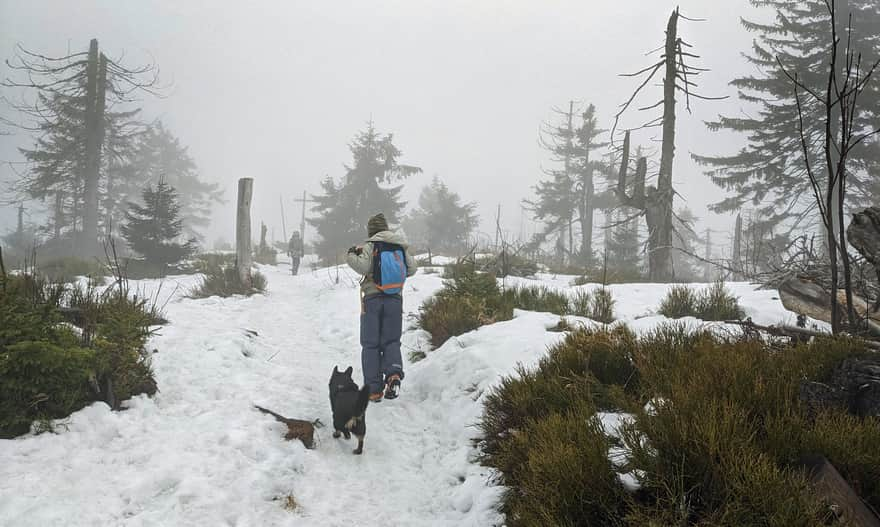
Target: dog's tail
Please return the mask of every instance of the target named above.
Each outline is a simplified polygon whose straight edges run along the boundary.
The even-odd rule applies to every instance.
[[[287,423],[290,419],[283,416],[272,411],[257,405],[253,405],[256,409],[264,413],[271,415],[276,418],[279,422]]]
[[[360,389],[356,403],[354,415],[358,417],[363,416],[369,403],[370,391],[369,386],[365,385]]]

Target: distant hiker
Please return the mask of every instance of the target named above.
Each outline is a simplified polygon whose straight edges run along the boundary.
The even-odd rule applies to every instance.
[[[301,257],[304,256],[304,251],[303,242],[298,231],[294,231],[289,241],[288,248],[288,254],[291,258],[291,269],[293,275],[297,275]]]
[[[352,269],[363,276],[361,283],[362,304],[360,330],[364,384],[370,388],[370,401],[379,402],[384,398],[393,399],[398,396],[401,382],[404,376],[402,364],[400,339],[402,331],[402,299],[403,285],[406,278],[416,273],[415,262],[407,251],[408,245],[402,236],[389,230],[384,214],[380,213],[369,219],[367,227],[368,238],[364,245],[351,247],[348,251],[347,262]]]

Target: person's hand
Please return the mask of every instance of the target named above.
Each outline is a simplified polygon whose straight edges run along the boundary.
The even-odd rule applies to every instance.
[[[358,247],[354,246],[353,246],[348,249],[348,253],[350,254],[354,253],[355,254],[359,254],[359,250]]]

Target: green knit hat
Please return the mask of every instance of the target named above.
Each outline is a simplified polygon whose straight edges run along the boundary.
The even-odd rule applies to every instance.
[[[368,221],[367,227],[368,233],[368,237],[372,237],[378,233],[382,231],[386,231],[389,229],[387,221],[383,213],[379,213],[372,217]]]

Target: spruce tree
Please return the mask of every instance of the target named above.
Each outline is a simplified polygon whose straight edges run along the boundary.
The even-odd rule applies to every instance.
[[[551,153],[551,161],[557,166],[543,171],[549,178],[539,182],[534,188],[536,200],[525,202],[532,212],[533,218],[545,222],[545,235],[558,231],[561,243],[557,243],[557,252],[562,251],[570,256],[575,253],[573,226],[579,203],[577,188],[577,158],[578,152],[574,119],[575,112],[574,103],[570,102],[568,110],[553,109],[560,121],[556,123],[545,123],[540,139],[542,146]]]
[[[48,209],[47,219],[44,229],[53,240],[82,231],[86,207],[84,174],[87,146],[82,131],[85,127],[85,97],[54,93],[49,95],[39,94],[40,104],[54,117],[37,123],[36,129],[39,133],[31,148],[21,148],[20,152],[28,162],[28,169],[14,185],[21,197],[45,203]],[[124,204],[124,198],[132,199],[137,195],[121,193],[119,187],[129,175],[119,169],[130,161],[135,139],[143,128],[137,120],[139,109],[125,111],[105,111],[104,116],[103,154],[99,175],[99,197],[101,230],[107,235],[113,224],[118,224],[123,217],[120,204]],[[142,182],[137,181],[137,189],[142,188]]]
[[[607,143],[598,141],[598,137],[606,131],[598,128],[595,105],[589,104],[581,116],[581,125],[576,131],[576,147],[575,152],[576,174],[576,204],[581,230],[580,262],[582,266],[588,267],[594,264],[593,240],[593,227],[594,213],[599,204],[595,187],[594,174],[603,172],[604,167],[600,160],[598,149],[606,147]]]
[[[389,222],[396,223],[405,204],[399,197],[401,186],[387,187],[390,183],[401,181],[422,171],[418,167],[399,164],[397,160],[403,154],[393,143],[393,136],[389,134],[381,135],[369,121],[366,130],[358,133],[349,147],[353,157],[352,166],[346,166],[346,174],[339,182],[327,176],[321,183],[323,194],[312,197],[317,203],[312,209],[319,217],[308,220],[316,229],[320,238],[315,244],[317,254],[326,262],[334,262],[337,256],[345,251],[349,246],[363,242],[366,237],[366,222],[369,217],[382,211]]]
[[[122,227],[122,233],[132,250],[143,256],[145,261],[157,266],[160,276],[164,276],[169,265],[174,264],[192,255],[196,248],[196,240],[192,238],[181,242],[181,236],[184,230],[183,221],[180,217],[181,209],[175,189],[163,180],[160,180],[155,188],[151,185],[146,186],[142,193],[143,205],[129,202],[129,209],[126,213],[126,222]]]
[[[713,205],[713,210],[720,212],[736,211],[751,203],[767,225],[775,225],[787,220],[793,224],[816,222],[813,213],[814,199],[808,177],[799,133],[798,114],[792,81],[785,75],[784,68],[817,94],[827,90],[830,16],[824,0],[806,0],[802,2],[783,0],[750,0],[755,7],[776,9],[775,21],[765,24],[743,20],[744,27],[757,34],[750,54],[745,55],[756,73],[731,81],[747,108],[741,115],[725,116],[707,124],[711,131],[737,132],[746,136],[747,145],[733,155],[693,155],[695,160],[706,167],[706,174],[718,185],[733,194]],[[853,48],[861,53],[863,66],[873,64],[880,56],[880,4],[875,0],[838,0],[838,34],[844,39],[838,53],[844,53],[846,29],[852,14]],[[880,139],[875,138],[861,144],[850,153],[851,171],[847,176],[849,206],[878,202],[880,191],[876,176],[880,163]],[[804,104],[804,130],[808,140],[818,148],[810,148],[810,162],[817,174],[826,174],[826,161],[819,147],[825,132],[824,108],[814,100],[802,96]],[[861,96],[859,112],[855,117],[855,130],[877,128],[880,119],[880,83],[875,83]]]
[[[223,193],[218,184],[205,182],[201,179],[196,165],[187,148],[162,122],[158,121],[141,135],[130,167],[123,167],[124,171],[131,172],[131,176],[126,180],[140,183],[156,182],[161,179],[174,188],[179,200],[181,217],[186,235],[201,240],[202,236],[199,230],[209,225],[212,205],[222,202]]]
[[[51,57],[31,52],[19,46],[13,59],[5,63],[22,80],[6,79],[1,84],[17,91],[23,89],[35,93],[34,102],[14,103],[13,107],[21,112],[28,122],[21,127],[39,134],[34,152],[38,161],[43,163],[44,173],[35,175],[37,179],[48,175],[47,183],[55,202],[55,232],[61,224],[65,199],[72,203],[74,231],[78,230],[76,223],[81,218],[81,236],[77,246],[81,255],[93,255],[99,252],[100,197],[108,112],[114,106],[131,101],[132,94],[137,91],[154,92],[157,83],[156,68],[151,65],[130,69],[110,59],[99,51],[98,41],[92,38],[88,50],[59,57]],[[52,167],[52,156],[61,162]]]
[[[435,252],[444,252],[448,254],[455,254],[467,245],[469,235],[477,225],[476,203],[462,203],[459,195],[451,190],[435,176],[430,185],[423,188],[419,198],[419,208],[411,212],[404,220],[403,224],[410,243]]]
[[[606,263],[609,269],[619,273],[625,277],[636,276],[640,274],[640,256],[638,218],[630,218],[618,212],[615,219],[619,223],[611,228],[606,241],[607,259]]]

